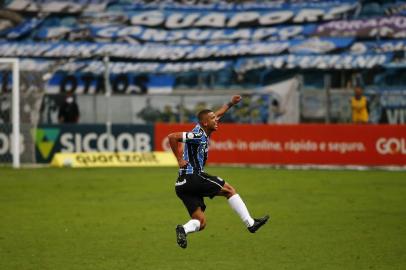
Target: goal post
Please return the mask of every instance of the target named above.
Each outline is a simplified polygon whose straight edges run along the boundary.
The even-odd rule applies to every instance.
[[[20,167],[20,89],[19,58],[0,58],[0,64],[7,64],[11,65],[12,75],[12,89],[11,100],[12,98],[11,105],[11,116],[12,114],[11,121],[12,130],[11,143],[12,165],[15,169]],[[5,78],[2,79],[5,80]]]

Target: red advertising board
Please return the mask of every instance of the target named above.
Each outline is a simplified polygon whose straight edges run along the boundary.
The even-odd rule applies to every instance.
[[[218,131],[213,133],[211,137],[208,163],[271,164],[290,164],[299,165],[306,164],[329,165],[361,165],[376,166],[389,165],[406,166],[406,125],[326,125],[314,124],[292,125],[256,125],[234,124],[220,124]],[[169,133],[179,131],[188,131],[193,128],[194,124],[156,124],[155,129],[155,150],[170,150],[166,137]]]

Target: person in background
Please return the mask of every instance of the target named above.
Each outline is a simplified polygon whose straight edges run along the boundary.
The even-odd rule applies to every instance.
[[[172,106],[168,105],[165,105],[162,113],[161,114],[160,120],[165,123],[174,123],[178,122],[178,118],[175,112],[173,112]]]
[[[58,117],[59,123],[78,123],[80,115],[79,107],[75,100],[74,96],[72,92],[67,92],[63,103],[60,107],[59,110]]]
[[[358,86],[354,88],[354,95],[351,99],[352,117],[352,122],[355,123],[360,123],[365,124],[363,123],[368,123],[369,119],[368,106],[368,102],[367,98],[363,94],[362,88]]]
[[[144,108],[140,111],[137,114],[137,116],[145,121],[145,123],[150,124],[154,123],[159,120],[160,114],[161,114],[159,110],[152,106],[151,101],[150,97],[146,98],[146,104]]]

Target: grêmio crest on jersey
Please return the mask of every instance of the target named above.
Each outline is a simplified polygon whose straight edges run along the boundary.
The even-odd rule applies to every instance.
[[[188,142],[190,140],[198,140],[202,139],[202,138],[205,134],[205,132],[201,129],[197,132],[193,132],[195,131],[189,132],[184,132],[183,135],[183,142]]]
[[[183,159],[189,162],[186,167],[179,170],[179,174],[190,174],[202,172],[208,156],[208,152],[209,138],[201,127],[200,125],[196,125],[192,131],[188,132],[184,132],[182,135],[182,141],[185,143],[183,153]]]

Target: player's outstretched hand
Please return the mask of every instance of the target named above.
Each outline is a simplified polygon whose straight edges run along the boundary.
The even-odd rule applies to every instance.
[[[242,98],[240,95],[234,95],[233,97],[232,95],[231,101],[234,105],[240,102]]]

